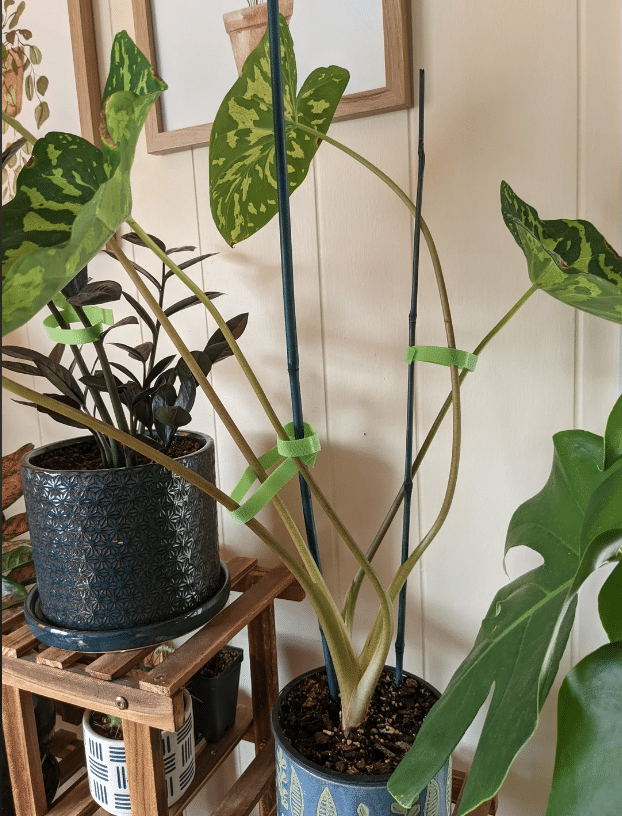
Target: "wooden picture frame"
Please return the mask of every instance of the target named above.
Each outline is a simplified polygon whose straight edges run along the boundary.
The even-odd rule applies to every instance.
[[[348,119],[410,108],[414,105],[412,75],[410,0],[382,0],[386,86],[345,95],[339,104],[333,120]],[[170,130],[165,129],[161,100],[157,100],[147,119],[145,127],[148,153],[163,154],[209,144],[212,122]],[[147,57],[157,74],[156,45],[151,0],[132,0],[135,26],[136,43]]]
[[[99,147],[100,141],[100,123],[101,95],[92,0],[67,0],[70,30],[81,133],[81,136]]]

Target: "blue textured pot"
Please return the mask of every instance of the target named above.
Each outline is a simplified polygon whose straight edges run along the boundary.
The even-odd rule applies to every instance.
[[[272,712],[272,728],[275,738],[278,813],[287,813],[291,816],[394,816],[399,813],[405,816],[450,816],[452,779],[451,758],[420,795],[417,801],[408,809],[397,804],[386,788],[390,775],[374,776],[355,776],[328,770],[308,760],[293,748],[285,736],[279,722],[280,702],[302,679],[326,670],[315,669],[295,679],[280,692]],[[414,675],[404,672],[408,675],[440,697],[440,693],[429,684]]]
[[[85,471],[47,470],[35,465],[38,454],[84,441],[89,437],[65,441],[33,450],[22,458],[21,475],[34,559],[40,611],[48,622],[68,630],[98,631],[125,630],[175,618],[201,606],[217,592],[222,582],[218,549],[217,515],[215,501],[180,477],[153,463],[127,468]],[[197,452],[178,458],[181,463],[212,482],[215,473],[213,440],[204,434],[189,431],[187,435],[204,443]]]

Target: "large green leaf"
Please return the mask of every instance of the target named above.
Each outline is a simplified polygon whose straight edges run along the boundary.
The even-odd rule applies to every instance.
[[[562,302],[606,319],[622,323],[622,259],[592,224],[583,220],[541,220],[536,210],[520,199],[505,181],[501,183],[501,204],[504,221],[527,258],[530,279],[534,284]]]
[[[402,804],[408,806],[443,765],[493,689],[487,715],[464,792],[459,813],[463,815],[494,795],[501,785],[515,757],[536,729],[539,713],[552,684],[572,625],[580,582],[597,566],[616,555],[622,534],[622,469],[604,475],[599,468],[603,453],[603,438],[584,431],[565,431],[554,436],[555,451],[551,475],[542,491],[517,509],[510,523],[505,550],[525,545],[541,554],[545,563],[504,586],[495,596],[470,654],[454,674],[445,693],[427,717],[413,747],[389,781],[389,791]]]
[[[267,223],[278,211],[274,149],[273,114],[268,35],[267,31],[260,43],[247,59],[241,74],[221,104],[214,121],[210,138],[210,196],[213,218],[222,236],[231,245],[251,236]],[[333,66],[312,71],[297,96],[297,74],[292,39],[282,14],[280,20],[280,33],[288,173],[290,194],[300,185],[306,176],[312,159],[319,146],[318,138],[296,128],[299,123],[323,133],[327,130],[349,78],[349,73],[344,69]]]
[[[622,756],[622,642],[606,644],[583,659],[568,673],[561,687],[558,700],[558,733],[554,775],[546,816],[584,816],[589,813],[604,816],[618,816],[622,799],[622,778],[620,761]]]
[[[610,641],[622,641],[622,563],[618,563],[601,588],[598,599],[598,607],[600,619]]]
[[[616,402],[610,414],[608,419],[604,436],[605,443],[604,448],[604,460],[603,467],[606,469],[622,458],[622,394]]]
[[[2,263],[3,293],[3,335],[25,323],[89,262],[112,236],[131,212],[130,172],[138,137],[150,108],[166,86],[153,73],[145,57],[136,47],[126,32],[120,32],[113,42],[110,71],[104,94],[102,117],[102,150],[80,137],[65,133],[50,133],[35,143],[32,161],[19,173],[15,198],[4,207]]]

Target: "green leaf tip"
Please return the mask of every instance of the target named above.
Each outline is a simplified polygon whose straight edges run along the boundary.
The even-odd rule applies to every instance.
[[[150,108],[167,86],[154,75],[146,59],[124,31],[115,36],[112,48],[110,72],[104,93],[102,120],[102,150],[74,134],[52,132],[36,142],[32,159],[18,175],[15,198],[5,206],[2,249],[3,335],[24,324],[35,314],[101,250],[131,212],[131,194],[129,177],[138,138]]]
[[[535,285],[562,302],[614,322],[622,323],[622,259],[601,234],[590,222],[583,220],[541,220],[536,210],[518,197],[504,180],[501,184],[501,208],[505,223],[526,256],[530,278]]]
[[[278,211],[278,203],[274,157],[273,111],[268,36],[267,31],[260,43],[247,59],[240,76],[224,99],[216,115],[211,132],[209,153],[211,210],[217,228],[228,244],[233,245],[252,235],[271,220]],[[297,128],[299,123],[325,134],[349,79],[347,70],[334,66],[317,69],[310,74],[297,96],[297,70],[291,35],[284,18],[280,15],[280,35],[289,183],[290,195],[306,177],[312,159],[320,144],[317,138]]]

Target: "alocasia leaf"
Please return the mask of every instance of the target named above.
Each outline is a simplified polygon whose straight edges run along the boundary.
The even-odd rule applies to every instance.
[[[545,563],[508,584],[496,594],[471,651],[452,678],[446,690],[427,717],[413,747],[392,777],[387,788],[401,804],[409,805],[450,755],[493,689],[491,700],[458,813],[465,814],[495,794],[519,751],[535,731],[541,709],[552,684],[572,626],[580,582],[602,562],[615,557],[622,534],[622,486],[619,473],[605,474],[599,469],[603,454],[603,438],[583,430],[559,432],[554,438],[555,451],[551,475],[542,491],[519,507],[510,521],[505,553],[514,547],[525,545],[541,554]]]
[[[232,245],[252,235],[267,223],[278,211],[274,152],[273,113],[268,35],[267,31],[260,43],[247,59],[241,74],[221,104],[212,127],[209,152],[211,209],[217,228],[225,240]],[[297,95],[297,72],[292,40],[288,26],[280,15],[280,33],[288,171],[290,193],[300,185],[306,176],[312,159],[319,146],[319,139],[295,127],[299,122],[324,134],[327,130],[349,78],[349,73],[344,69],[334,66],[313,70]]]
[[[562,302],[614,322],[622,323],[622,259],[593,225],[588,221],[560,219],[543,221],[539,217],[537,211],[519,198],[505,181],[501,183],[501,204],[504,221],[527,258],[530,279],[534,284]]]
[[[622,754],[622,641],[605,645],[588,655],[571,670],[563,681],[558,698],[558,733],[554,775],[546,816],[584,816],[589,813],[604,816],[617,816],[622,800],[622,780],[620,761]]]
[[[50,133],[35,143],[32,160],[18,175],[16,195],[4,208],[2,263],[3,295],[3,335],[25,323],[87,264],[108,241],[131,212],[131,195],[129,177],[137,141],[148,112],[166,85],[154,75],[149,64],[125,31],[115,37],[112,48],[110,71],[103,98],[101,150],[80,137],[65,133]]]

